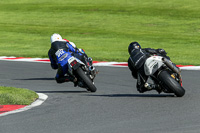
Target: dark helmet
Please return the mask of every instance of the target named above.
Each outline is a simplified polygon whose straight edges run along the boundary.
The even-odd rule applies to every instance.
[[[129,44],[128,51],[130,55],[131,53],[134,49],[141,49],[141,47],[139,43],[137,42],[132,42]]]

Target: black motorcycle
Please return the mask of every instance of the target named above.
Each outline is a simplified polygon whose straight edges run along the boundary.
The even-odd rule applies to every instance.
[[[183,87],[182,86],[181,70],[168,59],[164,57],[155,55],[148,57],[144,64],[144,70],[145,76],[147,76],[151,78],[155,85],[159,86],[160,92],[170,93],[174,93],[177,97],[182,97],[185,93],[185,91]],[[147,82],[144,86],[147,88],[148,88],[148,84]],[[145,79],[141,77],[140,79]],[[141,76],[143,75],[138,74]]]

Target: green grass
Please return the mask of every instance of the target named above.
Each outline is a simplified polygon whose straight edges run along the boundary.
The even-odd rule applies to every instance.
[[[38,98],[38,95],[33,91],[26,89],[11,87],[6,87],[0,86],[0,105],[29,105],[33,102]]]
[[[0,56],[35,57],[47,57],[47,53],[50,46],[50,36],[54,33],[60,33],[65,38],[75,43],[79,47],[85,49],[87,54],[93,58],[93,60],[104,61],[127,61],[129,54],[128,56],[127,48],[130,42],[137,41],[144,47],[159,48],[163,48],[167,51],[173,62],[180,64],[200,65],[199,56],[200,58],[200,18],[200,0],[170,0],[166,1],[156,0],[108,0],[56,0],[36,0],[32,1],[28,0],[0,0]]]

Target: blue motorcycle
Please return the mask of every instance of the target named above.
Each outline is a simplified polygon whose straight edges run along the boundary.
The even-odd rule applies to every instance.
[[[77,78],[77,81],[75,86],[79,86],[80,87],[85,88],[89,91],[92,92],[96,92],[97,89],[94,84],[94,79],[96,75],[98,72],[94,66],[88,64],[92,64],[88,62],[92,62],[92,58],[89,58],[85,59],[85,63],[78,58],[73,53],[64,51],[64,50],[61,49],[57,51],[56,54],[58,61],[58,62],[62,67],[66,69],[65,72]]]

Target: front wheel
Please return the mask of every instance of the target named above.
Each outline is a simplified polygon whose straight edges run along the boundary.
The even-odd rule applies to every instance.
[[[89,91],[93,92],[97,92],[95,91],[97,90],[91,79],[85,74],[83,70],[79,67],[79,68],[75,70],[77,75],[79,76],[79,79],[80,77],[87,86]]]
[[[174,91],[174,94],[178,97],[182,97],[185,93],[185,91],[183,87],[173,78],[171,76],[168,72],[168,71],[165,70],[161,72],[158,76],[158,77],[163,84],[164,82],[164,86],[168,88],[166,89],[170,89],[173,93]]]

